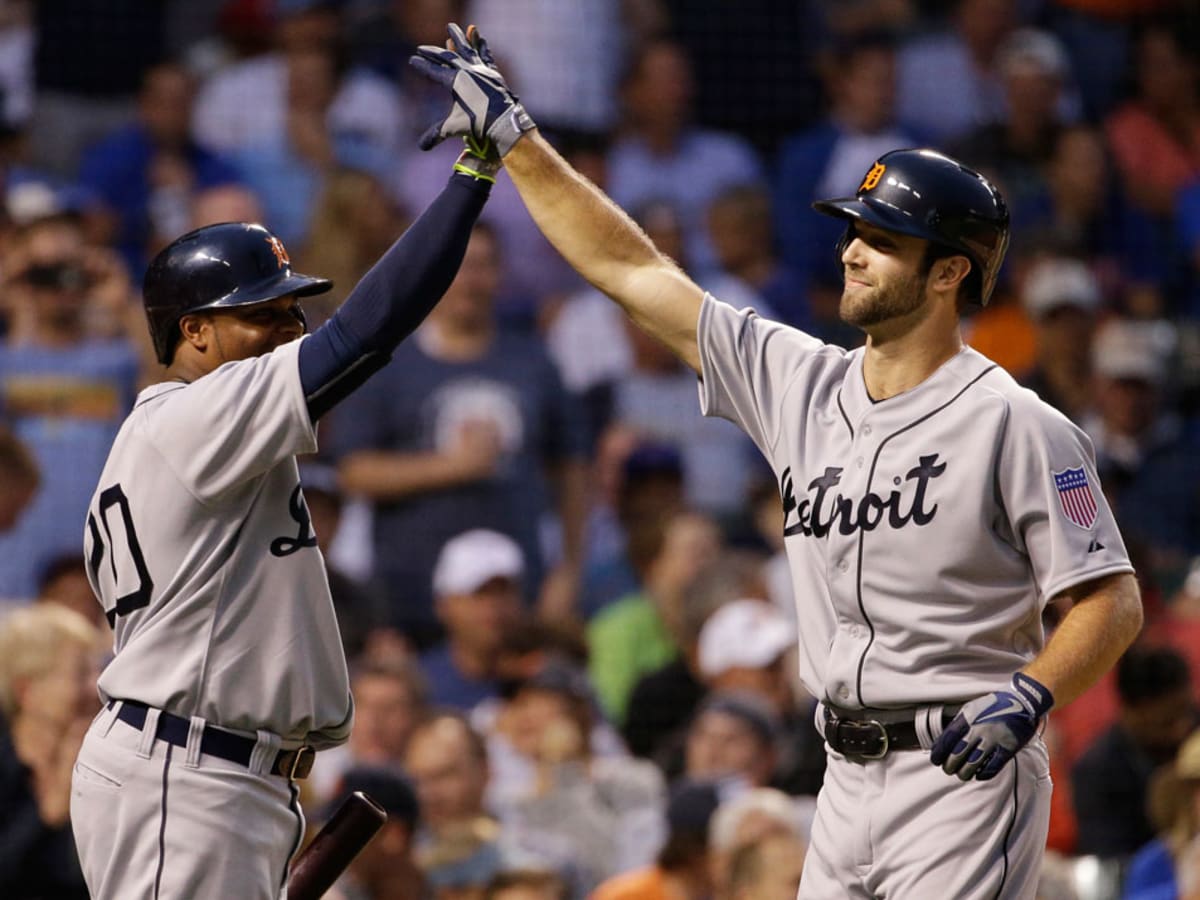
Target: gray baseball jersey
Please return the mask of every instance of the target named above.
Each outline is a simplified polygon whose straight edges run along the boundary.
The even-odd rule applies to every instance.
[[[702,364],[701,402],[704,413],[728,418],[745,429],[772,465],[784,501],[786,547],[799,617],[801,679],[810,694],[846,707],[898,707],[969,699],[1001,687],[1043,647],[1042,609],[1057,593],[1090,579],[1133,569],[1099,486],[1091,443],[1083,432],[985,357],[966,347],[917,387],[881,403],[872,402],[864,385],[862,349],[849,352],[705,296],[697,334]]]
[[[299,340],[264,355],[229,363],[190,384],[167,382],[144,389],[115,441],[87,515],[84,544],[92,585],[115,632],[115,656],[98,680],[102,698],[132,700],[250,734],[262,729],[319,748],[342,743],[350,731],[352,709],[346,665],[324,567],[300,485],[295,455],[316,450],[315,434],[301,386],[298,365]]]

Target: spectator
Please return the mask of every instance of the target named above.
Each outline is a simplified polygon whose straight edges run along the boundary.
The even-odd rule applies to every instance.
[[[778,717],[782,736],[773,784],[794,794],[816,795],[820,788],[825,768],[825,746],[813,723],[815,699],[798,697],[785,666],[794,667],[795,628],[769,601],[762,599],[738,599],[721,606],[707,620],[698,637],[698,669],[708,689],[715,694],[744,693],[763,700]]]
[[[315,59],[337,60],[340,19],[334,0],[288,0],[277,5],[274,52],[247,59],[218,72],[200,88],[193,114],[193,131],[198,142],[216,151],[228,152],[283,143],[289,129],[300,123],[289,120],[289,98],[295,109],[310,102],[306,97],[288,98],[293,92],[314,86],[299,79]],[[406,146],[403,137],[406,114],[393,86],[379,76],[361,69],[350,69],[337,76],[324,112],[328,135],[358,136],[381,159],[395,159]]]
[[[825,217],[795,214],[816,200],[828,196],[850,196],[858,186],[861,174],[883,153],[894,148],[919,145],[921,140],[910,127],[898,120],[896,104],[896,53],[892,37],[875,31],[845,38],[836,43],[821,71],[830,108],[821,121],[783,141],[776,166],[779,202],[774,207],[775,229],[782,259],[810,290],[814,281],[841,283],[841,267],[831,250],[844,226]],[[838,343],[859,338],[845,334],[834,304],[832,310],[812,309],[809,324],[815,337]]]
[[[414,782],[421,812],[421,825],[416,844],[416,859],[436,898],[481,897],[486,885],[501,870],[533,861],[541,862],[541,858],[519,849],[484,807],[484,793],[489,777],[487,750],[483,739],[471,729],[465,718],[452,713],[437,713],[419,725],[410,738],[405,765]]]
[[[760,185],[732,186],[716,196],[707,211],[707,227],[718,265],[725,274],[744,283],[747,289],[757,295],[779,320],[811,333],[813,328],[806,287],[800,275],[775,256],[770,194]]]
[[[194,87],[190,74],[177,63],[161,63],[146,70],[138,95],[136,121],[112,133],[85,152],[80,169],[80,181],[98,200],[105,242],[115,244],[130,272],[143,272],[149,259],[171,240],[189,229],[190,197],[199,190],[240,180],[237,172],[228,161],[197,144],[190,135],[190,119]]]
[[[720,791],[715,784],[708,782],[682,781],[672,789],[667,808],[668,837],[659,851],[654,865],[615,877],[601,884],[591,896],[590,900],[710,900],[713,885],[708,839],[710,821],[720,802]]]
[[[711,693],[700,706],[689,728],[685,752],[685,777],[696,780],[726,780],[745,787],[769,787],[775,776],[778,765],[782,726],[777,712],[758,695],[742,692]]]
[[[786,833],[776,832],[764,836],[760,841],[743,846],[733,855],[729,868],[729,879],[725,896],[729,900],[792,900],[796,895],[802,875],[806,845],[800,837]]]
[[[1147,553],[1149,566],[1144,575],[1163,586],[1172,574],[1183,570],[1192,556],[1200,552],[1200,473],[1195,464],[1197,448],[1169,403],[1167,377],[1169,360],[1175,345],[1175,330],[1166,322],[1113,320],[1097,333],[1092,349],[1092,365],[1096,375],[1096,412],[1082,424],[1095,445],[1098,471],[1120,520],[1124,539]]]
[[[440,552],[433,574],[433,592],[436,612],[445,630],[446,640],[421,656],[421,666],[428,685],[432,704],[468,712],[478,704],[498,695],[497,658],[505,637],[517,622],[521,605],[521,585],[525,567],[520,545],[505,535],[484,529],[473,529],[450,539]]]
[[[736,794],[721,802],[713,817],[710,829],[709,844],[713,865],[716,898],[729,896],[731,870],[744,849],[781,836],[789,838],[792,854],[778,866],[784,882],[789,882],[793,873],[798,877],[806,850],[805,843],[816,803],[799,806],[796,799],[773,788],[753,788]],[[792,885],[793,898],[799,885]]]
[[[331,892],[336,900],[424,900],[427,896],[423,878],[414,858],[413,847],[419,819],[417,796],[405,777],[390,769],[356,767],[342,776],[336,793],[321,812],[319,820],[329,821],[348,797],[355,792],[361,791],[385,810],[388,818],[380,830],[351,861]]]
[[[1155,768],[1172,760],[1186,737],[1198,724],[1196,705],[1187,664],[1177,652],[1164,647],[1131,647],[1118,662],[1116,680],[1119,704],[1119,719],[1080,756],[1070,773],[1078,828],[1077,853],[1125,859],[1155,836],[1146,808],[1148,781]]]
[[[313,768],[310,783],[315,794],[323,800],[329,798],[346,772],[361,767],[402,772],[408,743],[415,728],[428,715],[427,686],[415,661],[405,656],[392,655],[382,658],[356,658],[351,666],[351,690],[355,703],[355,724],[347,743],[319,754]]]
[[[1103,122],[1117,170],[1130,198],[1142,209],[1159,220],[1171,218],[1177,192],[1188,182],[1200,176],[1200,85],[1194,41],[1184,21],[1164,18],[1149,21],[1137,34],[1131,68],[1135,89],[1134,95],[1110,114]]]
[[[635,755],[653,759],[670,778],[679,775],[683,768],[683,748],[687,729],[708,688],[700,667],[698,646],[704,627],[717,610],[735,599],[762,594],[761,560],[749,551],[725,550],[698,570],[682,591],[683,603],[679,629],[681,652],[671,661],[639,678],[631,694],[622,732]]]
[[[0,621],[0,799],[5,813],[0,818],[0,894],[13,900],[35,900],[48,897],[64,900],[88,897],[68,821],[72,768],[85,731],[99,706],[95,683],[100,632],[74,612],[54,605],[41,605],[11,612]]]
[[[329,294],[306,300],[306,311],[310,328],[315,328],[333,312],[357,282],[407,227],[405,217],[380,180],[364,169],[340,167],[333,169],[325,180],[312,212],[306,243],[298,258],[301,270],[325,272],[335,285]]]
[[[1149,788],[1149,810],[1156,827],[1157,836],[1137,851],[1130,861],[1123,883],[1123,897],[1127,900],[1151,900],[1184,895],[1183,881],[1179,876],[1200,833],[1200,731],[1194,731],[1180,746],[1172,764],[1164,765],[1154,773]]]
[[[568,585],[577,575],[584,517],[586,440],[577,403],[564,390],[552,362],[538,341],[499,330],[493,308],[500,267],[498,244],[490,227],[476,226],[457,277],[422,328],[396,350],[392,362],[338,408],[332,421],[342,487],[374,502],[375,578],[385,593],[392,622],[425,648],[438,637],[431,592],[433,568],[442,545],[468,523],[509,535],[519,543],[525,560],[525,596],[531,601],[542,588],[548,563],[555,566],[553,585]],[[548,558],[541,543],[547,523],[555,519],[551,483],[557,482],[557,521],[561,526],[561,553]]]
[[[489,805],[524,847],[555,848],[547,859],[569,878],[573,896],[584,897],[604,879],[649,864],[664,838],[663,816],[667,793],[662,774],[649,762],[630,759],[626,753],[595,753],[593,737],[599,710],[583,669],[564,662],[551,661],[522,683],[497,722],[501,727],[489,737],[489,758],[497,764],[488,793]]]
[[[1052,156],[1058,129],[1062,121],[1063,103],[1071,78],[1066,52],[1054,34],[1039,29],[1021,28],[1011,33],[997,51],[995,68],[1003,91],[1004,107],[998,118],[974,128],[951,146],[952,154],[997,181],[1013,214],[1019,216],[1021,207],[1044,191],[1044,167]]]
[[[613,601],[638,590],[639,578],[631,560],[645,557],[640,548],[655,540],[660,521],[684,509],[683,464],[678,448],[641,439],[631,427],[617,425],[607,429],[600,438],[595,456],[593,484],[596,490],[589,509],[587,553],[582,585],[581,614],[588,621]]]
[[[762,182],[762,167],[753,149],[739,137],[694,127],[691,123],[693,82],[691,66],[681,46],[666,38],[652,38],[636,50],[620,86],[626,127],[608,156],[608,193],[624,208],[634,210],[653,200],[665,200],[678,210],[683,225],[686,253],[693,271],[703,272],[714,267],[715,258],[704,228],[704,212],[716,194],[733,185]]]
[[[658,523],[654,536],[635,549],[637,554],[631,561],[641,576],[640,590],[617,601],[600,612],[588,625],[589,673],[606,714],[619,725],[624,722],[630,694],[640,677],[672,661],[685,645],[682,637],[686,587],[704,565],[715,557],[720,548],[720,535],[712,519],[694,512],[678,512],[667,521]]]
[[[16,322],[0,349],[0,409],[16,435],[34,454],[41,470],[55,475],[45,479],[22,520],[0,538],[0,596],[34,597],[38,574],[50,560],[64,552],[79,552],[82,523],[110,445],[126,412],[131,407],[137,386],[138,358],[131,342],[123,339],[98,339],[88,332],[92,317],[127,301],[128,280],[118,261],[97,248],[87,247],[79,221],[61,207],[23,226],[16,233],[4,260],[7,279],[3,299],[12,305]]]
[[[50,561],[40,574],[38,592],[35,600],[40,603],[55,604],[76,612],[97,629],[107,627],[103,612],[89,583],[85,559],[80,552],[68,552]]]
[[[952,0],[948,14],[949,28],[915,33],[901,47],[898,60],[898,109],[901,120],[918,128],[938,145],[944,145],[991,121],[1002,119],[1004,108],[1003,91],[996,67],[999,50],[1019,23],[1017,0]]]
[[[1060,127],[1044,171],[1042,195],[1029,198],[1021,208],[1014,210],[1013,248],[1028,258],[1048,249],[1088,259],[1108,289],[1113,285],[1148,294],[1151,299],[1170,267],[1158,241],[1151,218],[1133,206],[1113,171],[1103,131],[1093,124],[1077,123]],[[1130,308],[1161,309],[1161,301],[1133,303],[1132,297],[1128,302]]]
[[[252,190],[244,185],[230,183],[197,191],[191,198],[189,230],[228,221],[238,221],[261,223],[265,217],[260,202]]]
[[[1022,304],[1034,327],[1036,344],[1036,364],[1020,380],[1023,385],[1036,391],[1041,398],[1078,424],[1092,408],[1093,394],[1091,387],[1091,342],[1102,300],[1098,283],[1086,264],[1079,260],[1062,257],[1047,256],[1034,262],[1022,285]]]
[[[37,494],[41,478],[38,465],[31,452],[10,429],[0,425],[0,536],[14,527]]]
[[[550,871],[535,869],[519,869],[498,873],[487,886],[483,900],[569,900],[568,887],[561,877]]]

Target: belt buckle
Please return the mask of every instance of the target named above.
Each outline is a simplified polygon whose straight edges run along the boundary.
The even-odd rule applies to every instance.
[[[880,721],[873,719],[869,720],[862,720],[862,724],[872,725],[879,729],[882,740],[882,744],[879,751],[875,753],[862,753],[858,754],[862,759],[875,760],[881,759],[886,756],[889,751],[889,736],[886,728]]]
[[[304,745],[293,751],[291,764],[285,774],[289,782],[306,778],[311,771],[315,758],[315,750],[310,745]]]

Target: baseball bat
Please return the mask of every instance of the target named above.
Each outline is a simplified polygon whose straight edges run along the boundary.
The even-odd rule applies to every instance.
[[[356,791],[348,797],[305,849],[295,859],[291,867],[287,897],[291,900],[319,900],[345,870],[353,859],[382,827],[387,818],[386,811],[361,791]]]

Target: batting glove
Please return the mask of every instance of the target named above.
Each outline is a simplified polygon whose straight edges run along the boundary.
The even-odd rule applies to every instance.
[[[957,774],[962,781],[992,779],[1034,735],[1042,719],[1053,705],[1053,697],[1048,689],[1026,674],[1018,671],[1012,678],[1012,690],[1000,690],[978,698],[965,705],[934,743],[931,750],[931,762],[942,767],[947,774]]]
[[[419,147],[427,151],[447,137],[471,135],[480,146],[491,143],[500,157],[504,156],[524,133],[536,127],[497,68],[486,42],[472,26],[469,39],[455,23],[448,26],[451,49],[422,44],[409,63],[425,76],[449,89],[454,100],[446,117],[428,129],[420,138]]]

